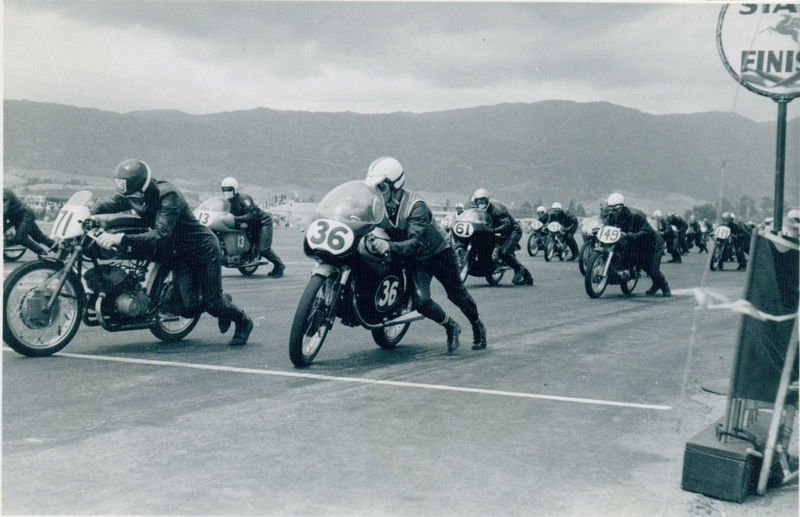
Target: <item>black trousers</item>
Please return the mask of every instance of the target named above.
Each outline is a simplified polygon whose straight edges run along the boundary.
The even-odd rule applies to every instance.
[[[664,241],[657,241],[652,251],[646,253],[642,256],[640,264],[642,268],[648,275],[652,279],[654,287],[659,288],[663,287],[666,283],[665,277],[660,270],[661,257],[664,253],[665,245]]]
[[[419,261],[414,261],[411,266],[411,275],[414,285],[413,297],[416,308],[422,315],[440,324],[446,320],[447,315],[441,307],[431,299],[430,288],[431,280],[435,277],[445,289],[448,297],[462,312],[471,323],[478,320],[479,316],[476,304],[459,277],[455,254],[452,248],[449,247],[427,259]]]
[[[43,233],[36,223],[33,212],[31,211],[26,213],[22,220],[18,224],[14,226],[15,230],[15,234],[11,244],[20,244],[37,254],[43,253],[44,251],[39,244],[44,244],[49,248],[55,245],[53,241]]]
[[[523,268],[522,264],[518,260],[515,255],[517,245],[522,235],[521,229],[514,229],[506,238],[501,246],[499,247],[498,254],[501,259],[516,272]]]
[[[181,257],[171,265],[181,299],[181,315],[185,317],[192,317],[204,311],[217,318],[224,317],[236,323],[242,323],[246,318],[245,312],[223,296],[221,270],[221,253],[218,246],[216,249],[206,249],[197,254],[190,257]]]

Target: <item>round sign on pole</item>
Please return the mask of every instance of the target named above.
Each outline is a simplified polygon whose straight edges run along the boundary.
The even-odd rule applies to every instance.
[[[800,4],[727,4],[722,6],[717,23],[717,46],[724,65],[729,72],[742,86],[755,93],[779,100],[788,101],[800,95]]]

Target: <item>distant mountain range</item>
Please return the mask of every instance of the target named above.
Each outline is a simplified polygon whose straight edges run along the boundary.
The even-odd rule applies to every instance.
[[[607,103],[581,103],[555,100],[526,104],[504,104],[421,114],[400,112],[391,114],[323,113],[258,109],[202,115],[160,110],[119,113],[47,103],[4,100],[4,167],[24,176],[26,170],[108,177],[118,161],[135,156],[148,162],[159,178],[192,182],[202,189],[215,190],[222,176],[235,175],[242,183],[283,190],[301,189],[322,194],[340,182],[363,177],[369,163],[380,155],[395,155],[406,167],[410,188],[431,192],[461,193],[466,198],[477,187],[486,186],[497,199],[517,202],[595,200],[617,189],[657,201],[672,193],[686,199],[716,201],[722,184],[724,196],[733,202],[745,194],[757,200],[774,194],[776,123],[757,123],[736,114],[713,112],[684,115],[653,115]],[[797,203],[800,141],[800,118],[788,122],[786,170],[787,202]]]

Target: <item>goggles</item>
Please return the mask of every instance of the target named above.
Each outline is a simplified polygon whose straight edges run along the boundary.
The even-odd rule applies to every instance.
[[[376,190],[380,193],[383,194],[388,193],[391,188],[391,183],[387,180],[385,180],[375,185]]]
[[[234,192],[234,188],[232,187],[221,187],[221,191],[224,192]]]

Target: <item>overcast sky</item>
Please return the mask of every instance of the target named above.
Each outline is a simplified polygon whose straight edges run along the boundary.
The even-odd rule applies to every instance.
[[[4,98],[60,103],[120,112],[149,109],[174,109],[197,114],[265,107],[280,110],[383,112],[424,112],[509,102],[533,102],[544,100],[606,101],[655,114],[712,111],[736,112],[757,121],[776,119],[775,102],[745,90],[726,72],[716,51],[715,30],[720,4],[696,3],[639,4],[515,3],[356,3],[334,2],[78,1],[4,0]],[[790,117],[798,114],[800,100],[789,104]]]

